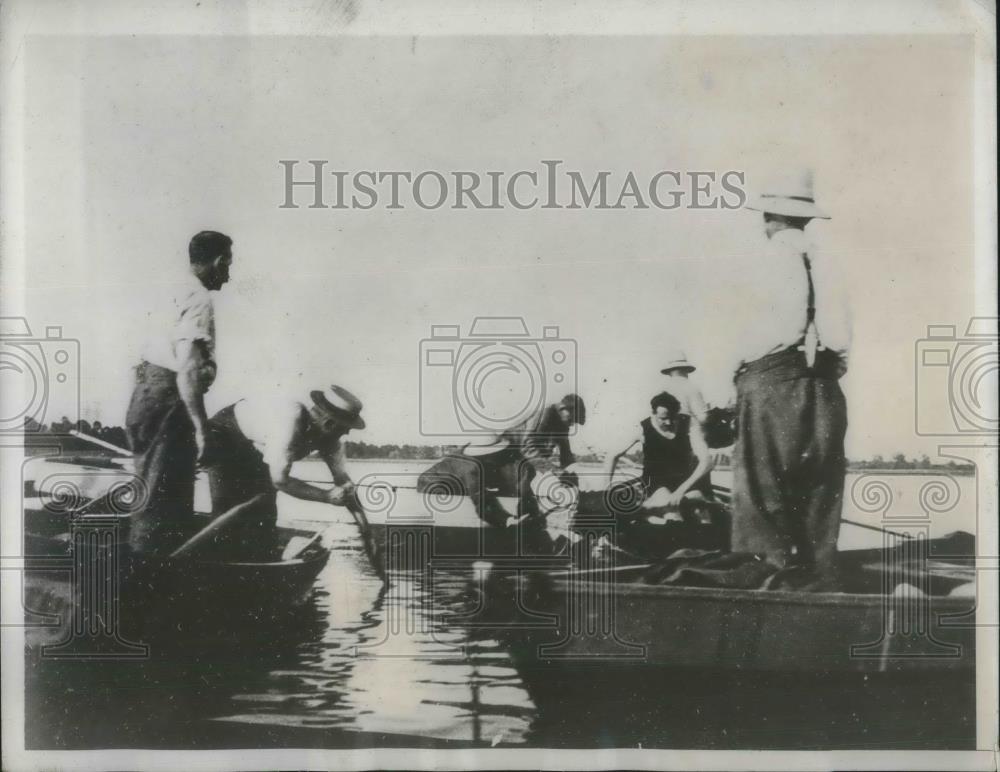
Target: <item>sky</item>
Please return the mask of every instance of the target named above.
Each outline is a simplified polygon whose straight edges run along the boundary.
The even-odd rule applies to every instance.
[[[809,227],[825,258],[839,262],[852,293],[855,343],[844,387],[849,403],[848,456],[934,453],[937,441],[915,432],[916,346],[930,324],[966,325],[973,306],[972,131],[972,53],[969,39],[957,36],[773,37],[200,37],[180,36],[31,37],[26,46],[26,307],[34,332],[56,324],[79,343],[82,417],[122,424],[148,317],[184,276],[187,240],[199,229],[217,228],[235,239],[232,281],[217,297],[219,377],[206,402],[211,412],[247,395],[337,382],[363,398],[368,429],[356,438],[378,443],[437,442],[422,434],[421,416],[437,416],[452,382],[420,365],[432,325],[460,325],[463,336],[476,316],[522,317],[533,335],[557,326],[559,336],[535,349],[547,356],[557,348],[575,360],[575,388],[588,402],[590,419],[577,441],[604,450],[646,414],[667,351],[679,346],[699,368],[694,377],[712,403],[730,398],[732,348],[740,330],[735,264],[761,253],[760,215],[748,211],[570,210],[283,209],[283,159],[322,159],[338,170],[540,170],[544,159],[561,159],[568,169],[647,177],[661,170],[745,170],[749,184],[806,165],[815,170],[818,201],[833,217]],[[499,404],[511,374],[500,372],[486,393]],[[53,393],[50,413],[72,412],[72,398]]]

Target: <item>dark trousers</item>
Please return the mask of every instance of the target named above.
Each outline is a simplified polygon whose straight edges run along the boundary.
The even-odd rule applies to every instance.
[[[197,455],[194,426],[178,392],[175,372],[143,361],[136,371],[136,383],[126,417],[126,427],[129,445],[134,455],[135,472],[143,484],[144,500],[130,519],[130,547],[136,553],[165,554],[177,547],[190,535],[193,527],[194,495]]]
[[[232,556],[248,560],[273,560],[276,539],[277,503],[277,490],[272,481],[269,468],[262,455],[239,427],[235,418],[234,405],[218,411],[209,421],[211,449],[208,470],[211,492],[213,515],[217,516],[264,493],[261,502],[227,533],[226,545]]]
[[[467,496],[471,498],[481,519],[493,526],[505,527],[508,514],[498,503],[496,496],[516,496],[520,502],[518,515],[537,514],[537,504],[530,484],[536,472],[531,464],[523,460],[519,452],[513,449],[507,449],[491,455],[476,457],[457,455],[445,457],[423,472],[418,479],[418,490]]]
[[[738,435],[734,455],[734,473],[732,550],[759,554],[779,568],[801,566],[811,578],[805,582],[828,587],[836,583],[836,558],[845,476],[844,438],[847,426],[846,402],[836,376],[836,364],[821,354],[812,370],[807,367],[802,352],[791,349],[754,361],[743,368],[737,378]]]

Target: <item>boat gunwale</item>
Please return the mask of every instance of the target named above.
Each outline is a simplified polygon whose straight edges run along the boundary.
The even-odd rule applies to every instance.
[[[600,579],[593,582],[594,590],[602,595],[619,595],[624,588],[628,594],[620,597],[656,597],[666,599],[687,599],[707,602],[724,600],[731,602],[747,600],[757,603],[809,606],[884,606],[897,600],[908,600],[905,595],[831,592],[687,586],[681,585],[648,584],[640,581],[614,582],[617,592],[608,592],[605,581]],[[926,600],[936,607],[943,604],[965,612],[976,609],[977,596],[955,596],[922,594],[912,600]],[[554,592],[567,589],[573,582],[568,578],[572,571],[541,572],[555,582],[547,591]],[[530,581],[529,577],[523,574],[515,580],[523,585]],[[600,572],[590,571],[587,576],[600,576]]]

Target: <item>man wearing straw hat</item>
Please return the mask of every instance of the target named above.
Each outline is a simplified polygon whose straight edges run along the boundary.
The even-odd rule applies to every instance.
[[[253,513],[242,518],[238,537],[231,537],[230,541],[240,543],[243,554],[256,553],[265,557],[273,545],[277,513],[277,491],[302,499],[342,506],[351,504],[354,486],[346,469],[342,439],[352,430],[364,429],[365,423],[361,416],[362,402],[351,393],[336,384],[323,389],[312,390],[303,398],[243,399],[219,411],[209,422],[211,450],[208,466],[213,514],[219,515],[263,493],[262,500]],[[291,475],[291,465],[315,451],[329,468],[334,486],[328,489],[301,480]]]
[[[738,434],[734,455],[732,550],[755,553],[786,572],[790,582],[807,589],[830,589],[836,586],[836,553],[845,476],[844,438],[847,425],[846,402],[838,381],[846,370],[851,331],[845,296],[832,265],[823,261],[804,232],[811,219],[830,219],[814,202],[812,174],[807,172],[773,186],[747,207],[761,213],[767,243],[747,285],[751,316],[741,320],[742,361],[736,372]]]
[[[675,397],[680,404],[679,415],[680,420],[694,423],[697,430],[702,434],[708,410],[707,405],[700,389],[690,378],[690,374],[696,371],[696,367],[690,363],[684,352],[677,348],[668,352],[661,372],[665,377],[664,390]]]

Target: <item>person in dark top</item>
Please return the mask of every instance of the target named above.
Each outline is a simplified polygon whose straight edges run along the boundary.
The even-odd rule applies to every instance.
[[[661,392],[651,399],[651,415],[639,423],[639,430],[619,452],[608,455],[606,465],[609,488],[613,483],[618,463],[635,445],[641,443],[643,455],[643,469],[639,481],[642,485],[644,498],[643,511],[654,518],[651,522],[681,519],[677,513],[683,501],[693,499],[713,499],[710,474],[713,463],[701,431],[690,431],[690,417],[682,413],[679,400],[668,392]]]

